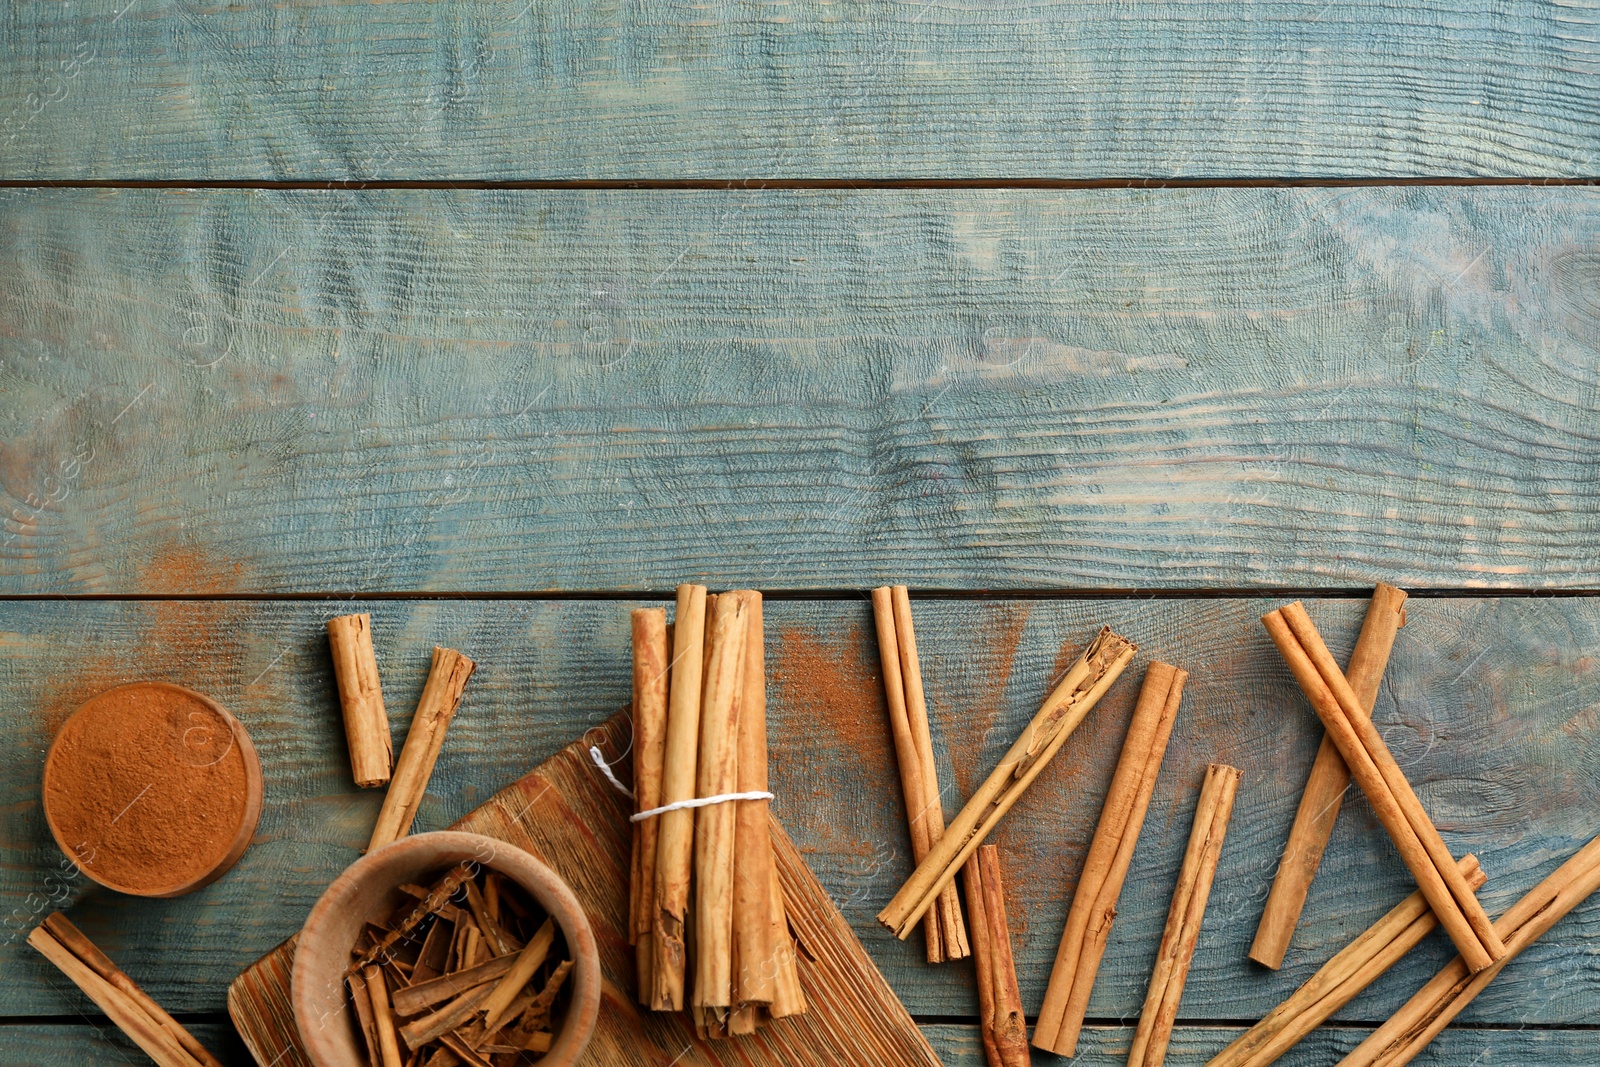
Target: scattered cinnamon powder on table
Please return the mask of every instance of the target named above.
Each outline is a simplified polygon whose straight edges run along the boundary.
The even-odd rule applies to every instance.
[[[68,720],[53,744],[45,765],[44,798],[47,819],[59,845],[87,875],[112,888],[137,895],[162,896],[188,892],[217,877],[242,855],[259,817],[262,793],[259,764],[253,745],[239,723],[202,695],[170,683],[146,682],[115,687],[90,699]]]

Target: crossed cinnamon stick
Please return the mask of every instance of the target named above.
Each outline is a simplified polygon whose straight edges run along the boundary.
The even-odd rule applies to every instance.
[[[1478,972],[1506,955],[1506,947],[1383,740],[1302,605],[1298,601],[1263,615],[1264,625],[1364,793],[1469,970]]]

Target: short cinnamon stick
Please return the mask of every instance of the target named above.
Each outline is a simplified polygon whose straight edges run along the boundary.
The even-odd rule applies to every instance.
[[[1213,764],[1208,767],[1196,809],[1195,818],[1154,969],[1128,1059],[1128,1067],[1161,1067],[1169,1043],[1187,975],[1194,954],[1205,910],[1242,772],[1231,766]]]
[[[397,990],[391,996],[393,1008],[399,1014],[407,1017],[416,1015],[432,1005],[448,1001],[482,985],[499,980],[511,970],[519,957],[508,955],[493,958],[481,964],[459,970]]]
[[[692,1003],[698,1009],[719,1009],[718,1015],[733,1007],[733,879],[736,807],[732,802],[695,808],[694,853],[695,980]],[[742,593],[732,592],[718,596],[712,623],[701,716],[696,793],[701,799],[736,792],[739,715],[745,680],[745,641],[748,629],[747,599]]]
[[[638,812],[660,807],[666,737],[669,657],[665,609],[636,609],[632,613],[634,754],[634,785]],[[639,1001],[649,1004],[653,971],[652,903],[654,896],[659,819],[649,819],[633,824],[635,859],[629,940],[636,945]]]
[[[1506,946],[1505,956],[1473,974],[1459,955],[1448,964],[1383,1025],[1343,1059],[1337,1067],[1404,1067],[1489,984],[1508,963],[1600,888],[1600,837],[1596,837],[1515,903],[1494,925]]]
[[[1325,734],[1315,758],[1254,939],[1248,956],[1274,971],[1281,966],[1313,880],[1335,824],[1351,774],[1334,741]],[[1406,593],[1385,583],[1377,583],[1345,674],[1364,714],[1370,718],[1398,629],[1404,625]]]
[[[668,715],[663,760],[661,803],[666,805],[695,797],[704,650],[706,589],[702,586],[679,585],[673,631],[673,657],[670,675]],[[654,903],[652,921],[654,971],[650,1004],[654,1010],[683,1010],[687,959],[685,925],[688,913],[694,825],[693,810],[679,809],[659,815]]]
[[[1072,666],[998,765],[965,805],[901,889],[877,917],[879,921],[904,940],[1000,819],[1008,812],[1137,653],[1135,645],[1104,627]]]
[[[551,920],[547,918],[540,928],[515,958],[515,962],[500,980],[482,1007],[485,1016],[484,1023],[486,1030],[491,1032],[497,1029],[507,1016],[508,1009],[545,960],[553,944],[554,928]]]
[[[1116,914],[1116,909],[1178,711],[1187,672],[1157,660],[1148,668],[1116,769],[1074,896],[1034,1033],[1034,1046],[1068,1056],[1074,1055],[1089,1000]]]
[[[1343,675],[1299,601],[1264,615],[1266,628],[1361,787],[1450,938],[1473,970],[1479,970],[1506,954],[1504,946],[1437,831]]]
[[[772,874],[774,861],[768,800],[748,800],[736,802],[733,895],[734,1004],[742,1014],[736,1033],[755,1028],[755,1008],[771,1005],[775,991],[774,957],[777,949],[771,919]],[[768,749],[764,661],[763,603],[759,593],[747,591],[743,686],[738,723],[737,786],[738,792],[766,792],[768,788]]]
[[[436,646],[433,651],[432,665],[368,846],[370,852],[407,835],[416,816],[450,724],[461,702],[465,686],[476,666],[472,660],[455,650]]]
[[[1287,999],[1209,1061],[1206,1067],[1268,1067],[1386,971],[1438,926],[1438,920],[1419,891],[1414,892],[1334,956]],[[1467,855],[1460,862],[1460,868],[1474,889],[1484,884],[1485,876],[1475,856]]]
[[[393,759],[391,731],[383,702],[368,614],[353,614],[328,619],[326,626],[341,706],[353,778],[357,786],[364,788],[382,787],[390,781]]]
[[[389,995],[381,968],[368,965],[363,972],[378,1042],[382,1067],[404,1067],[400,1054]]]

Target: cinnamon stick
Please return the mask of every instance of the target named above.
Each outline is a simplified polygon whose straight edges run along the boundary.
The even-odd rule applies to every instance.
[[[554,941],[554,928],[551,920],[547,918],[535,935],[517,955],[514,964],[502,978],[482,1007],[485,1014],[484,1025],[490,1033],[499,1027],[512,1003],[544,962]]]
[[[451,869],[406,916],[392,931],[366,951],[361,953],[347,971],[346,974],[359,974],[365,965],[376,960],[419,926],[430,915],[443,909],[448,903],[449,899],[465,882],[473,877],[472,867],[464,863]]]
[[[986,1050],[993,1048],[997,1067],[1027,1067],[1031,1062],[1026,1024],[1011,946],[997,846],[983,845],[974,854],[980,890],[979,896],[968,895],[969,910],[976,914],[981,906],[989,965],[984,968],[990,987],[987,1012],[979,1019]]]
[[[695,795],[704,647],[706,589],[702,586],[679,585],[677,595],[667,724],[663,757],[661,801],[662,805],[692,799]],[[692,809],[679,809],[657,816],[658,829],[654,905],[651,916],[653,969],[650,1005],[655,1010],[683,1010],[687,957],[684,926],[688,911],[694,823]]]
[[[1148,668],[1107,797],[1071,905],[1033,1037],[1034,1046],[1066,1056],[1074,1055],[1091,993],[1107,945],[1120,896],[1176,718],[1188,672],[1156,660]]]
[[[475,667],[474,661],[457,651],[436,646],[433,651],[432,665],[368,846],[370,852],[408,835],[424,795],[448,728],[460,704],[465,686]]]
[[[1473,970],[1479,970],[1505,955],[1505,947],[1410,786],[1333,659],[1299,601],[1264,615],[1263,621],[1275,643],[1374,809],[1450,938]]]
[[[511,970],[518,957],[509,955],[493,958],[475,966],[457,970],[395,991],[391,998],[395,1012],[403,1016],[415,1016],[432,1005],[447,1001],[484,984],[497,981]]]
[[[96,949],[87,954],[94,963],[83,958],[75,948],[94,947],[57,912],[30,933],[26,941],[49,960],[105,1013],[123,1032],[161,1067],[218,1067],[218,1062],[185,1030]],[[54,931],[68,928],[76,935],[71,944],[64,944]],[[93,964],[101,964],[121,979],[111,979]]]
[[[741,1033],[753,1032],[757,1006],[770,1006],[775,992],[774,958],[776,950],[771,912],[773,858],[768,800],[744,800],[735,804],[733,910],[734,1005],[738,1008],[738,1023],[730,1028]],[[768,749],[764,663],[763,603],[759,592],[746,592],[746,628],[742,690],[739,706],[737,768],[737,792],[766,792],[768,788]]]
[[[1351,773],[1333,740],[1325,734],[1315,758],[1248,957],[1275,971],[1281,966],[1310,887],[1335,824]],[[1381,582],[1375,588],[1345,675],[1364,715],[1370,718],[1398,629],[1404,625],[1406,592]]]
[[[907,713],[917,752],[924,770],[922,776],[923,798],[920,810],[921,818],[927,825],[927,835],[930,848],[937,845],[944,833],[945,823],[934,752],[907,587],[898,584],[892,588],[893,612]],[[957,892],[953,880],[939,893],[937,904],[942,951],[945,959],[958,959],[968,957],[970,950]]]
[[[381,968],[369,965],[363,971],[378,1041],[382,1067],[403,1067],[398,1045],[389,996]]]
[[[355,784],[363,788],[382,787],[390,781],[393,759],[391,732],[382,696],[368,614],[353,614],[328,619],[326,626],[343,716],[348,750]]]
[[[888,706],[911,837],[913,861],[919,863],[944,834],[945,823],[907,588],[896,586],[874,589],[872,598]],[[923,917],[927,962],[934,963],[966,957],[971,951],[953,879],[940,893],[935,906]]]
[[[1386,1022],[1340,1062],[1339,1067],[1404,1067],[1489,984],[1508,963],[1600,887],[1600,836],[1596,837],[1515,903],[1493,926],[1506,945],[1505,955],[1486,968],[1472,972],[1461,956],[1457,956]]]
[[[1419,891],[1414,892],[1333,957],[1289,997],[1209,1061],[1206,1067],[1267,1067],[1344,1006],[1438,926],[1438,920]],[[1475,889],[1484,884],[1485,876],[1475,856],[1463,856],[1459,867]]]
[[[891,731],[895,748],[908,824],[913,862],[920,865],[930,849],[929,821],[924,807],[926,794],[923,778],[926,768],[910,724],[903,680],[891,587],[879,587],[871,594]],[[945,959],[940,921],[941,908],[931,908],[922,916],[925,944],[925,958],[928,963],[942,963]]]
[[[400,1029],[399,1033],[410,1049],[415,1049],[456,1029],[470,1020],[493,991],[493,987],[487,983],[464,993],[434,1013],[412,1021]]]
[[[991,934],[984,903],[982,874],[976,852],[962,867],[962,880],[969,906],[968,926],[978,1002],[979,1035],[988,1067],[1004,1067],[993,1028],[987,1023],[994,1018],[995,996],[992,968],[993,952],[990,943]]]
[[[345,981],[356,1015],[356,1021],[362,1034],[369,1065],[381,1063],[382,1052],[380,1046],[371,1002],[364,975],[360,976],[346,976]]]
[[[771,937],[775,946],[774,969],[774,996],[767,1013],[772,1018],[782,1018],[805,1013],[809,1007],[799,979],[794,940],[791,933],[787,916],[787,908],[776,863],[773,864],[771,876]]]
[[[1143,1008],[1127,1061],[1130,1067],[1161,1067],[1169,1044],[1187,974],[1192,961],[1212,883],[1232,811],[1241,772],[1232,766],[1213,764],[1208,767],[1197,805],[1194,822]]]
[[[1066,674],[984,783],[980,786],[877,919],[904,940],[996,824],[1025,791],[1135,655],[1137,646],[1104,627]]]
[[[733,884],[735,808],[733,803],[720,803],[697,808],[694,833],[695,923],[695,979],[692,1004],[699,1009],[721,1009],[720,1014],[733,1006]],[[713,617],[702,706],[696,792],[701,799],[736,792],[740,702],[745,682],[745,640],[748,629],[747,598],[737,591],[718,596]]]
[[[634,785],[638,812],[660,806],[666,736],[669,663],[666,615],[664,608],[633,610],[632,615],[634,755]],[[649,819],[633,824],[634,848],[633,887],[629,941],[635,944],[639,1001],[648,1005],[654,971],[651,912],[654,895],[659,820]]]

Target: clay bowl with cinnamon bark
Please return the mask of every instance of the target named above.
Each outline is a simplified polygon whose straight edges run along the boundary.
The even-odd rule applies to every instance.
[[[543,1067],[568,1067],[580,1058],[595,1028],[601,992],[601,969],[593,930],[574,892],[546,865],[524,850],[484,835],[441,830],[404,838],[361,857],[332,883],[313,908],[298,938],[291,982],[291,1003],[304,1050],[315,1067],[361,1067],[385,1061],[373,1036],[383,1025],[372,1021],[394,1005],[393,1024],[400,1063],[412,1057],[407,1032],[414,1038],[459,1004],[462,1010],[446,1035],[457,1042],[476,1042],[484,1062],[537,1059]],[[531,1043],[517,1047],[543,1053],[522,1057],[494,1051],[508,1041],[514,1015],[542,995],[548,1034],[522,1034],[548,1044],[548,1052]],[[412,916],[419,908],[432,916],[414,929],[453,927],[448,950],[435,953],[424,936],[402,938],[388,947],[385,937],[404,926],[395,916]],[[517,966],[541,942],[550,947],[548,961],[524,977]],[[401,1012],[429,983],[450,986],[424,1008]],[[498,967],[505,973],[475,984],[465,977],[469,968],[480,976]],[[552,1009],[552,986],[559,986],[559,1005]],[[507,1020],[506,1030],[486,1025],[498,1018]],[[497,1017],[494,998],[506,991]],[[509,911],[516,904],[522,927]],[[474,1062],[460,1055],[448,1062]],[[380,1008],[373,997],[387,998]]]

